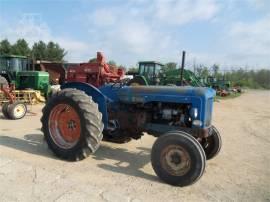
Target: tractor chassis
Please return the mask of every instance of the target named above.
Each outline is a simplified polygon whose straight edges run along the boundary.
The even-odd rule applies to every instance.
[[[191,128],[175,126],[164,125],[162,124],[149,123],[145,125],[145,131],[150,134],[156,137],[158,137],[170,131],[182,131],[192,135],[194,137],[199,140],[203,138],[207,138],[212,133],[209,133],[210,128],[201,129],[203,128]]]

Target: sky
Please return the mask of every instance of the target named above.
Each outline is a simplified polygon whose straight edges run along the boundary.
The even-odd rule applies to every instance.
[[[187,66],[203,64],[207,65],[218,64],[224,69],[228,69],[240,67],[257,68],[270,68],[270,0],[113,0],[109,1],[103,0],[0,0],[0,40],[7,39],[13,43],[20,38],[25,38],[30,46],[40,40],[47,42],[51,40],[58,43],[67,50],[66,60],[70,62],[83,62],[95,57],[97,51],[102,51],[108,60],[113,60],[128,67],[135,66],[138,61],[145,60],[153,60],[165,63],[172,61],[180,63],[182,50],[187,51]]]

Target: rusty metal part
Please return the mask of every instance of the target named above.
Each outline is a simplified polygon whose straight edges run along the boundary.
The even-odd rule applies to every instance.
[[[49,73],[49,75],[50,83],[54,85],[61,84],[62,84],[65,82],[66,72],[64,67],[62,63],[58,63],[47,61],[37,61],[36,65],[35,66],[35,70],[41,71],[45,71]]]
[[[129,137],[135,139],[139,139],[143,135],[144,127],[144,126],[147,121],[147,113],[144,111],[136,110],[122,111],[118,110],[120,111],[110,113],[110,118],[111,120],[115,119],[118,120],[119,128],[118,132],[123,136]],[[132,114],[132,116],[129,115]]]
[[[161,164],[162,168],[172,175],[175,176],[182,176],[184,175],[190,170],[191,166],[191,158],[187,151],[182,147],[179,145],[169,145],[162,150],[161,155]]]
[[[221,89],[223,90],[218,90],[217,93],[219,96],[224,97],[228,96],[230,94],[227,90]]]
[[[13,93],[14,89],[15,91],[15,86],[16,85],[12,84],[8,87],[3,87],[5,86],[1,85],[1,90],[6,98],[8,98],[8,102],[11,104],[13,104],[16,98]]]
[[[48,127],[51,134],[52,139],[56,145],[60,147],[60,148],[67,149],[74,147],[74,145],[76,145],[80,138],[81,130],[81,126],[80,119],[78,114],[74,108],[67,104],[57,104],[52,110],[50,114]]]
[[[120,68],[114,68],[116,67],[110,65],[105,62],[105,58],[102,54],[102,53],[98,52],[97,55],[97,61],[95,62],[87,63],[83,63],[69,67],[67,71],[67,76],[66,80],[69,82],[81,82],[88,83],[95,86],[95,87],[99,87],[105,84],[106,83],[111,83],[119,82],[120,80],[124,75],[124,70]]]
[[[15,102],[16,101],[20,101],[24,103],[32,104],[36,104],[40,102],[45,102],[45,98],[41,96],[41,92],[40,91],[32,90],[16,90],[15,85],[16,84],[10,84],[10,86],[8,87],[3,87],[3,85],[1,85],[0,90],[0,103],[3,103],[8,102],[11,104]]]

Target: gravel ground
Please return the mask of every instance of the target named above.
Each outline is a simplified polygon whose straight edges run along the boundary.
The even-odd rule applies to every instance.
[[[121,145],[108,143],[103,143],[100,149],[92,156],[80,162],[67,162],[57,159],[48,149],[40,130],[40,119],[42,105],[33,106],[28,114],[24,119],[16,121],[6,120],[0,116],[0,201],[118,201],[129,201],[133,202],[142,201],[270,201],[270,112],[270,91],[249,91],[237,98],[216,102],[213,121],[214,125],[219,129],[223,139],[223,147],[219,156],[207,162],[206,170],[202,178],[195,184],[186,188],[175,187],[165,184],[157,178],[150,164],[150,151],[155,138],[146,135],[140,140]]]

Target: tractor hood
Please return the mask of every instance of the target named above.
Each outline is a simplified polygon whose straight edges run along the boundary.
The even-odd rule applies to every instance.
[[[203,128],[210,127],[211,123],[212,116],[212,112],[214,97],[216,93],[212,88],[183,86],[185,87],[173,86],[130,86],[119,89],[118,94],[119,103],[120,102],[128,104],[144,104],[153,102],[170,103],[188,104],[193,108],[197,108],[198,112],[198,118],[202,123],[201,127]]]
[[[124,87],[118,90],[118,97],[120,102],[129,103],[144,103],[156,101],[180,103],[191,103],[193,98],[198,99],[206,100],[215,96],[215,92],[213,89],[209,88],[202,87],[180,86],[182,87],[176,86],[127,86],[129,87]]]

